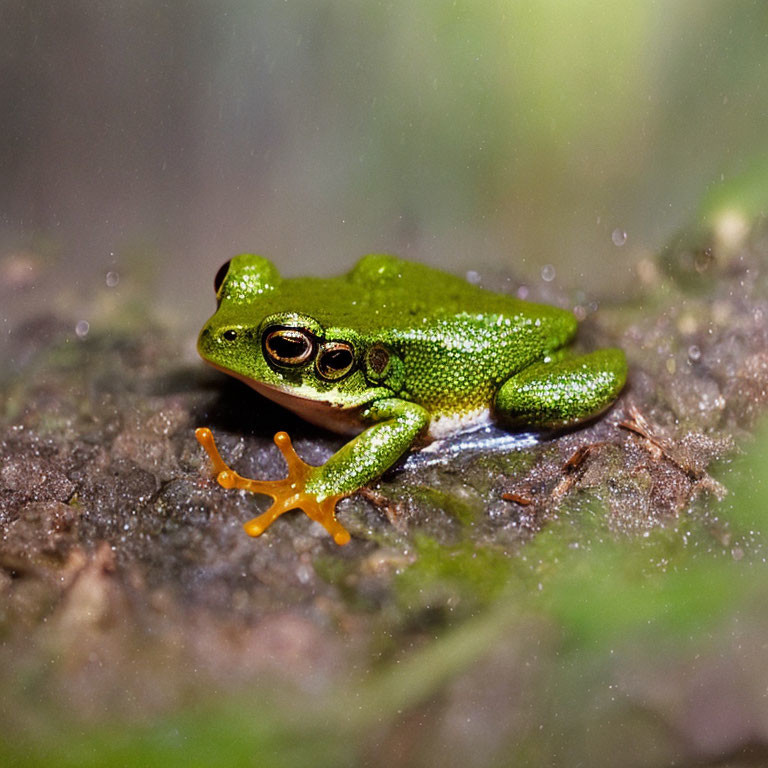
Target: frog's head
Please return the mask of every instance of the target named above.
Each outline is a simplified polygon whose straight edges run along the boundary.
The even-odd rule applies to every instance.
[[[317,299],[305,294],[306,290],[299,281],[283,280],[272,263],[257,255],[240,255],[223,265],[214,280],[218,309],[203,328],[198,339],[198,351],[206,362],[246,383],[262,394],[295,412],[307,420],[338,431],[351,431],[354,414],[364,405],[389,392],[381,386],[393,370],[389,360],[382,360],[383,351],[367,347],[355,329],[322,323],[314,316],[302,311],[303,302],[314,308]],[[325,297],[330,304],[334,297]]]

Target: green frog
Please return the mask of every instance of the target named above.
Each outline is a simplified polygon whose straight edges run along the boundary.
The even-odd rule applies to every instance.
[[[573,425],[595,417],[610,406],[626,382],[626,357],[620,349],[602,349],[576,357],[566,347],[577,331],[577,321],[569,311],[490,292],[442,271],[387,255],[365,255],[348,274],[329,278],[282,278],[269,259],[243,253],[223,265],[214,280],[218,308],[199,333],[198,350],[204,360],[313,424],[352,436],[345,445],[321,466],[306,465],[296,454],[286,433],[280,431],[274,438],[288,465],[288,477],[278,481],[256,480],[240,476],[223,462],[208,428],[197,429],[196,436],[209,454],[220,485],[272,496],[271,508],[245,525],[246,533],[258,537],[281,513],[298,508],[325,527],[338,545],[346,544],[351,536],[335,517],[336,503],[382,474],[409,449],[454,432],[494,421],[505,428],[554,429]]]

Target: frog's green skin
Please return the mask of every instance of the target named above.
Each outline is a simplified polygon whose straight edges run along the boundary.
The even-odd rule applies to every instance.
[[[438,270],[385,255],[367,255],[347,274],[339,277],[282,279],[271,262],[260,256],[240,254],[223,267],[216,279],[218,309],[199,334],[198,349],[205,361],[253,386],[257,391],[312,422],[335,431],[357,435],[322,466],[308,468],[295,494],[280,501],[281,509],[248,531],[257,536],[279,513],[300,506],[315,519],[328,518],[328,512],[309,511],[306,506],[332,500],[329,519],[321,519],[341,544],[349,538],[333,517],[335,502],[382,474],[413,444],[492,418],[507,427],[552,428],[575,424],[599,414],[615,400],[626,380],[626,360],[621,349],[603,349],[584,356],[568,356],[564,349],[577,330],[576,319],[567,311],[489,292]],[[246,482],[221,462],[216,468],[224,472],[230,487],[246,487]],[[275,488],[249,487],[276,496]]]

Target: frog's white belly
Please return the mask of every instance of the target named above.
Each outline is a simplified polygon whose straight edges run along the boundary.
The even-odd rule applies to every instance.
[[[428,434],[429,438],[435,440],[444,438],[451,435],[489,425],[493,423],[490,408],[482,407],[477,409],[461,413],[452,413],[438,414],[432,417]]]

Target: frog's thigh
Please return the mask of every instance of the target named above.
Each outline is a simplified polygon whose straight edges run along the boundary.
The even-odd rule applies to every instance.
[[[583,356],[571,357],[547,363],[538,363],[528,367],[505,382],[496,394],[494,405],[497,418],[504,424],[516,426],[555,427],[570,425],[591,418],[607,408],[619,394],[626,380],[627,370],[626,359],[622,350],[616,349],[603,349]]]

